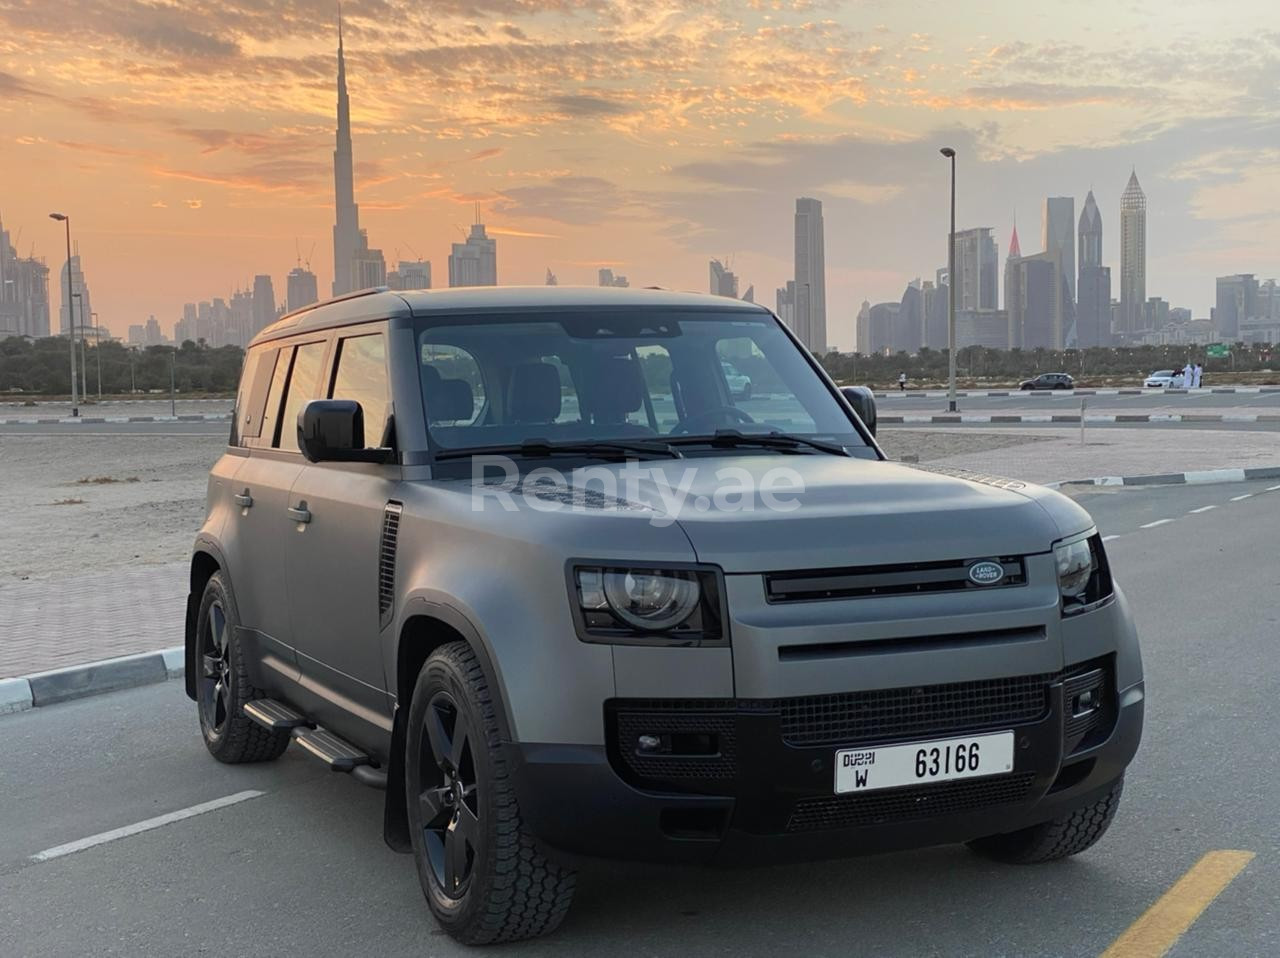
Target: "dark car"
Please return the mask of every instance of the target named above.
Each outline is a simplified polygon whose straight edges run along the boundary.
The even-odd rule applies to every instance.
[[[1045,373],[1020,383],[1020,389],[1025,391],[1042,390],[1065,390],[1074,388],[1074,381],[1070,375],[1063,373]]]

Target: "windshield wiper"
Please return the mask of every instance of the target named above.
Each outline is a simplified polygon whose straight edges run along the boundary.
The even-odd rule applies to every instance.
[[[619,460],[642,456],[655,457],[683,458],[683,454],[666,442],[620,441],[607,440],[561,441],[553,442],[545,439],[533,438],[518,443],[440,450],[436,455],[437,461],[470,457],[478,455],[516,455],[533,458],[560,455],[581,455]]]
[[[781,432],[759,433],[746,433],[730,429],[718,429],[713,436],[681,436],[671,437],[667,440],[672,446],[704,444],[719,448],[755,447],[788,451],[796,451],[802,448],[809,448],[835,455],[849,457],[848,451],[839,444]]]

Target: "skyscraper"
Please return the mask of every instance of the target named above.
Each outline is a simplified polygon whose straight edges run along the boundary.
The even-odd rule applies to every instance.
[[[286,298],[287,308],[291,311],[299,309],[317,302],[318,298],[318,289],[317,278],[313,272],[300,266],[296,266],[287,276],[286,285]]]
[[[624,288],[629,287],[629,282],[626,277],[619,274],[614,274],[611,268],[600,268],[598,271],[598,285],[601,287],[609,287]]]
[[[1138,182],[1135,169],[1131,175],[1121,198],[1120,229],[1121,258],[1120,295],[1120,328],[1117,332],[1128,340],[1141,328],[1142,310],[1146,300],[1146,198]]]
[[[431,288],[431,265],[429,261],[421,260],[414,261],[399,261],[396,270],[387,274],[387,285],[393,290],[414,290]]]
[[[484,223],[479,222],[477,210],[477,220],[472,226],[467,240],[463,243],[453,243],[449,261],[449,287],[484,286],[497,286],[496,261],[496,241],[486,235]]]
[[[958,284],[956,291],[956,309],[995,309],[998,305],[997,267],[998,253],[991,228],[984,227],[958,231],[955,235],[955,267]]]
[[[50,334],[50,320],[48,283],[49,269],[41,259],[19,257],[17,249],[11,244],[10,235],[0,223],[0,336],[19,335],[35,338],[45,337]]]
[[[69,328],[69,310],[71,303],[75,304],[74,322],[77,336],[81,335],[84,327],[90,324],[92,312],[90,293],[82,266],[81,256],[76,252],[70,259],[71,277],[71,301],[68,303],[65,291],[60,309],[60,320],[59,325],[60,333],[65,334]],[[60,290],[66,291],[68,287],[67,274],[68,263],[64,262],[60,274]]]
[[[549,267],[546,270],[545,285],[550,286],[559,286],[558,279],[555,273],[554,274]]]
[[[1232,342],[1239,338],[1241,322],[1261,314],[1258,307],[1259,295],[1259,285],[1254,274],[1237,274],[1216,278],[1216,304],[1213,317],[1217,334],[1223,341]]]
[[[799,335],[796,324],[797,283],[793,280],[789,280],[785,286],[776,290],[776,314],[787,327]]]
[[[738,277],[720,261],[716,259],[711,259],[709,265],[710,284],[709,290],[712,295],[724,296],[736,299],[738,295]]]
[[[276,309],[272,279],[269,275],[262,274],[254,277],[252,306],[253,320],[252,334],[256,334],[276,319]]]
[[[336,148],[334,152],[335,208],[336,217],[333,229],[334,251],[334,275],[332,290],[334,297],[365,287],[358,281],[357,252],[361,245],[362,232],[359,226],[359,211],[354,199],[354,181],[349,99],[346,84],[341,18],[339,13],[338,32],[337,114]],[[363,245],[367,248],[367,239]]]
[[[1076,344],[1080,348],[1111,345],[1111,269],[1102,265],[1102,220],[1091,189],[1087,195],[1078,224],[1078,260],[1076,326]]]
[[[795,267],[794,323],[792,327],[804,345],[815,353],[824,353],[827,347],[825,276],[824,226],[821,201],[803,197],[796,200],[794,261]]]
[[[1042,219],[1042,239],[1045,252],[1057,255],[1068,296],[1074,301],[1076,281],[1076,261],[1073,228],[1075,224],[1074,197],[1047,197],[1045,203]]]

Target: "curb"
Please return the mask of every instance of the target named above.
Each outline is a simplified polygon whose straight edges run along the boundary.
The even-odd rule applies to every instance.
[[[979,415],[950,414],[912,415],[880,415],[877,420],[881,424],[935,424],[1000,423],[1010,424],[1025,423],[1082,423],[1086,424],[1141,423],[1215,423],[1238,422],[1246,423],[1269,422],[1280,423],[1280,414],[1121,414],[1078,414],[1062,413],[1039,415],[1002,414]]]
[[[1134,476],[1111,476],[1065,480],[1042,484],[1049,488],[1056,489],[1070,485],[1119,486],[1186,484],[1230,482],[1280,478],[1280,466],[1270,467],[1232,468]]]
[[[1130,387],[1087,389],[1053,390],[1021,390],[1017,389],[993,390],[957,391],[956,398],[984,398],[1016,396],[1026,398],[1039,396],[1054,397],[1087,396],[1138,395],[1234,394],[1280,393],[1280,386],[1240,386],[1236,387],[1203,387],[1199,389]],[[898,391],[875,392],[876,399],[909,398],[949,398],[946,390],[914,390]]]
[[[229,422],[231,418],[230,414],[187,414],[175,416],[126,416],[104,417],[25,418],[0,420],[0,425],[42,425],[63,424],[68,425],[114,423],[163,423],[186,422]]]
[[[174,647],[155,651],[136,654],[12,678],[0,679],[0,715],[17,712],[85,697],[182,677],[185,670],[185,647]]]

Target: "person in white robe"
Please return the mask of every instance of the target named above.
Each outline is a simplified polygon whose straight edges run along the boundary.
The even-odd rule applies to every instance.
[[[1194,368],[1193,373],[1193,388],[1197,389],[1201,388],[1202,372],[1203,372],[1201,363],[1197,363]]]
[[[1182,384],[1183,388],[1191,388],[1193,383],[1194,371],[1192,366],[1188,360],[1182,371]]]

